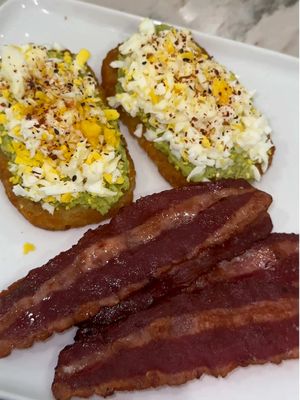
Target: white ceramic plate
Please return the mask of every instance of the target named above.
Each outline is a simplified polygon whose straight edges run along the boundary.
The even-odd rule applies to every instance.
[[[211,36],[195,33],[197,41],[219,60],[237,73],[244,84],[250,89],[257,89],[257,105],[268,117],[274,130],[273,137],[277,148],[272,167],[258,186],[272,194],[274,201],[271,212],[276,230],[285,232],[298,231],[298,94],[298,61],[290,57]],[[91,65],[99,76],[101,62],[108,50],[114,47],[136,30],[140,18],[115,11],[70,0],[10,0],[0,8],[0,44],[33,42],[42,43],[52,43],[57,42],[74,51],[86,46],[93,54]],[[223,380],[206,376],[176,388],[166,388],[133,393],[122,393],[113,398],[120,400],[155,399],[215,399],[221,396],[223,400],[271,399],[277,400],[298,398],[298,362],[288,361],[278,366],[270,365],[239,368]],[[41,265],[51,257],[75,243],[87,228],[75,229],[65,232],[49,232],[33,227],[11,206],[0,186],[0,290],[27,273],[31,268]],[[50,388],[59,351],[72,341],[75,330],[73,329],[63,334],[55,335],[46,342],[37,344],[28,350],[16,351],[7,358],[0,360],[0,396],[2,400],[43,400],[52,399]],[[123,128],[137,171],[136,198],[170,187],[157,172],[155,167]],[[38,250],[26,256],[22,254],[23,243],[28,241],[35,244]]]

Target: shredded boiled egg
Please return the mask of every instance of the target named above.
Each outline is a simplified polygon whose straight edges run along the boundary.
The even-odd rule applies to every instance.
[[[213,59],[195,43],[190,32],[186,30],[177,30],[170,27],[158,28],[149,20],[144,20],[141,24],[138,32],[133,35],[119,47],[119,59],[111,63],[111,67],[120,69],[118,76],[118,90],[115,96],[109,98],[109,104],[113,107],[121,106],[133,117],[138,116],[148,128],[144,132],[139,125],[134,135],[139,137],[143,135],[149,141],[153,142],[158,147],[164,144],[175,159],[180,161],[180,165],[189,165],[187,180],[203,180],[213,169],[215,177],[230,175],[233,168],[237,168],[236,160],[239,159],[244,168],[240,175],[247,179],[260,179],[261,173],[266,171],[273,146],[270,136],[271,130],[266,119],[253,105],[252,93],[248,92],[239,82],[235,75]]]
[[[26,197],[35,202],[41,202],[43,208],[52,214],[58,206],[69,206],[78,202],[83,194],[108,198],[116,195],[119,187],[124,181],[124,159],[120,144],[120,136],[116,120],[120,117],[116,110],[107,108],[102,102],[96,79],[87,65],[90,54],[85,48],[74,55],[67,50],[30,44],[23,46],[3,46],[0,68],[0,147],[9,159],[9,170],[12,175],[10,180],[13,185],[13,192],[18,196]]]

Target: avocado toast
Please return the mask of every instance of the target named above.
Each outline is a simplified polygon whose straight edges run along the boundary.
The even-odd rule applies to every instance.
[[[151,20],[144,20],[139,27],[139,31],[119,46],[109,52],[102,65],[102,84],[110,106],[118,108],[122,120],[156,164],[161,174],[175,187],[183,184],[224,178],[243,178],[251,181],[260,179],[270,165],[275,148],[270,137],[271,130],[266,119],[253,105],[253,95],[240,84],[236,75],[209,56],[207,52],[196,43],[189,31],[176,29],[166,25],[155,25]]]
[[[121,207],[132,201],[135,178],[134,166],[126,148],[126,144],[118,129],[118,111],[109,108],[106,104],[93,72],[87,64],[90,53],[84,48],[77,54],[58,48],[30,44],[22,46],[4,46],[0,67],[0,177],[10,200],[23,215],[34,225],[51,230],[65,229],[98,222],[111,216]]]

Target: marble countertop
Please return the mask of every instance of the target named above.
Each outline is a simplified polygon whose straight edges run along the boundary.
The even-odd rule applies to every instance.
[[[298,20],[299,4],[297,0],[139,0],[81,0],[143,16],[183,26],[204,32],[240,41],[299,57],[299,24]]]
[[[203,32],[263,47],[294,56],[299,57],[299,0],[80,0],[87,2],[166,22],[183,26]],[[0,0],[0,5],[6,1]]]

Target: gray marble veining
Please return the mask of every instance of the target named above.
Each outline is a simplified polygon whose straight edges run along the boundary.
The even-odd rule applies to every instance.
[[[166,22],[183,26],[204,32],[278,51],[299,57],[299,0],[293,0],[80,0],[87,2]],[[6,1],[0,0],[0,5]]]
[[[299,52],[299,24],[298,20],[299,4],[297,0],[139,0],[83,0],[85,1],[159,20],[188,27],[193,29],[252,44],[297,56]]]

